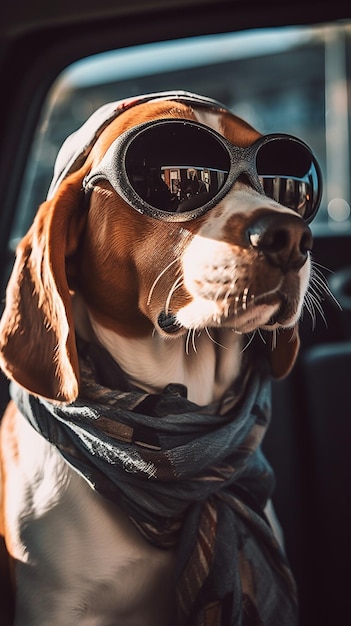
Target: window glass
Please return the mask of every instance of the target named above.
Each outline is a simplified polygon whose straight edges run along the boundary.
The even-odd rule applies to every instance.
[[[324,190],[321,210],[312,225],[314,232],[343,232],[350,227],[350,190],[349,186],[350,158],[348,91],[351,64],[350,24],[343,22],[318,27],[284,28],[223,34],[152,44],[114,51],[87,58],[67,68],[57,80],[48,98],[37,133],[20,197],[18,214],[12,240],[14,245],[27,229],[38,206],[45,198],[57,152],[65,138],[78,127],[102,104],[135,95],[164,90],[183,89],[212,97],[220,101],[263,133],[284,132],[298,136],[311,146],[321,165],[324,177]]]

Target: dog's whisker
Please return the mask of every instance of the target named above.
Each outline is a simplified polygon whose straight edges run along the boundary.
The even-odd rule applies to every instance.
[[[195,341],[195,335],[196,331],[194,328],[191,334],[192,336],[192,345],[194,352],[194,353],[198,353],[197,352]]]
[[[149,307],[153,293],[156,286],[159,281],[163,276],[174,264],[178,262],[180,257],[177,257],[172,261],[162,270],[153,283],[149,291],[148,297],[147,300],[147,304]]]
[[[311,282],[317,283],[321,288],[324,291],[329,289],[326,279],[322,272],[316,268],[312,268],[311,277]]]
[[[229,300],[232,295],[232,286],[229,286],[229,287],[223,299],[224,315],[225,317],[229,317],[230,308],[230,304]]]
[[[223,349],[228,350],[228,347],[224,345],[219,342],[211,335],[208,327],[205,327],[205,331],[211,342],[216,345]]]
[[[246,310],[247,306],[247,299],[249,290],[248,287],[245,287],[245,288],[242,295],[242,310]]]
[[[195,328],[189,328],[186,335],[185,346],[185,351],[188,356],[190,352],[190,345],[192,346],[194,353],[197,353],[196,341],[195,343],[197,329]],[[201,331],[199,331],[197,336],[201,336]]]
[[[248,349],[248,348],[251,344],[255,336],[256,332],[256,330],[249,335],[249,338],[247,342],[243,348],[241,349],[241,353],[242,353]]]
[[[327,322],[321,302],[319,297],[318,294],[314,293],[312,289],[308,292],[308,296],[310,300],[310,302],[313,307],[315,311],[318,311],[320,315],[326,326],[327,328]]]
[[[238,305],[240,298],[239,296],[236,296],[234,300],[234,316],[237,317],[238,311]]]
[[[310,314],[312,322],[312,330],[314,330],[316,325],[316,317],[314,305],[312,301],[310,299],[309,294],[306,294],[304,304],[304,309],[306,309],[309,314]]]
[[[310,283],[309,287],[309,291],[313,291],[320,300],[324,299],[325,293],[324,285],[314,278]]]
[[[242,312],[246,310],[247,308],[247,301],[248,289],[246,286],[243,291],[240,295],[240,312]]]
[[[183,277],[179,276],[174,282],[169,291],[166,301],[165,306],[165,311],[167,315],[169,313],[170,303],[172,297],[177,289],[182,286],[183,282]]]
[[[260,338],[265,345],[267,343],[265,337],[264,337],[260,328],[258,328],[257,331]]]
[[[338,306],[340,306],[330,290],[324,278],[316,275],[314,275],[311,279],[307,293],[311,292],[315,294],[319,301],[323,300],[326,295],[333,299]]]
[[[307,292],[307,294],[313,294],[316,299],[317,300],[321,303],[323,299],[323,293],[319,285],[312,283],[310,283],[309,288]]]
[[[305,297],[305,306],[307,310],[310,314],[314,329],[317,319],[316,312],[318,312],[323,320],[327,327],[327,324],[320,298],[319,294],[314,292],[311,286],[309,290]]]
[[[277,346],[277,336],[278,334],[277,329],[273,329],[271,333],[271,350],[273,351]]]
[[[312,265],[311,283],[315,286],[317,285],[322,294],[324,294],[333,300],[340,310],[343,308],[341,306],[331,290],[325,277],[321,269],[323,269],[328,272],[333,273],[330,269],[315,262],[313,262]]]
[[[223,288],[223,287],[224,286],[220,285],[217,290],[215,294],[214,295],[213,299],[216,303],[220,298],[222,294]]]
[[[314,276],[311,280],[311,284],[314,285],[317,290],[322,294],[324,294],[332,300],[337,306],[341,311],[343,309],[342,308],[340,304],[329,287],[323,276],[323,278],[319,276]]]
[[[332,274],[334,273],[333,270],[332,270],[326,266],[323,265],[314,260],[312,260],[312,269],[316,271],[321,273],[324,279],[324,276],[321,270],[326,271]]]
[[[296,324],[293,329],[293,331],[291,335],[290,342],[294,340],[298,339],[298,328]]]
[[[190,339],[191,330],[190,328],[187,332],[186,336],[185,345],[185,352],[188,356],[189,353],[189,349]]]
[[[330,272],[331,270],[313,261],[312,263],[310,283],[304,299],[304,309],[306,309],[310,316],[312,321],[312,328],[315,329],[317,318],[316,312],[320,315],[326,327],[328,326],[322,303],[325,297],[329,297],[341,310],[341,306],[330,289],[323,273],[322,269]]]

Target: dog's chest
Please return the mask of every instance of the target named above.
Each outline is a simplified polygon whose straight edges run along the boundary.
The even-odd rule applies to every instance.
[[[174,553],[170,551],[157,549],[148,544],[120,510],[100,496],[75,472],[69,468],[56,451],[21,418],[21,422],[20,431],[19,453],[31,450],[34,455],[26,454],[26,462],[20,466],[21,476],[12,477],[17,486],[8,504],[13,519],[12,538],[16,555],[16,580],[18,589],[16,626],[63,626],[113,626],[164,626],[172,608]],[[23,485],[18,492],[20,477]],[[30,472],[36,481],[31,481]]]

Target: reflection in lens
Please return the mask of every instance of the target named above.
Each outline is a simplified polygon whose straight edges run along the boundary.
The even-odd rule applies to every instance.
[[[320,187],[317,170],[313,157],[309,150],[303,145],[290,139],[273,139],[260,147],[256,156],[256,165],[259,178],[266,195],[283,205],[294,210],[305,219],[310,219],[318,205]]]
[[[261,176],[260,181],[266,195],[282,205],[294,210],[303,217],[311,211],[312,193],[312,187],[309,181],[285,177]]]
[[[186,212],[203,206],[213,198],[222,187],[227,178],[230,167],[230,157],[220,141],[210,133],[186,122],[172,122],[151,127],[141,132],[139,136],[135,137],[128,148],[125,159],[127,173],[130,184],[141,199],[153,207],[168,212]]]
[[[185,212],[203,206],[213,198],[223,186],[227,176],[227,171],[217,170],[195,166],[186,167],[174,165],[170,166],[161,166],[157,168],[144,168],[142,177],[136,173],[129,173],[129,177],[134,188],[140,197],[150,205],[161,210],[171,212]]]
[[[166,166],[161,166],[161,179],[165,184],[172,198],[173,210],[179,212],[183,212],[197,208],[204,205],[217,194],[226,180],[227,172],[210,168],[205,168],[193,166],[188,167],[180,166],[178,167],[174,165],[170,167]],[[158,206],[153,198],[152,206]]]

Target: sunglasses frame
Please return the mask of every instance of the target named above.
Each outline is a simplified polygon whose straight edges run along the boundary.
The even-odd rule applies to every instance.
[[[166,119],[148,121],[131,128],[118,137],[111,145],[98,166],[89,173],[83,181],[83,188],[87,193],[91,192],[97,183],[102,180],[107,180],[121,197],[133,208],[139,212],[155,219],[170,222],[185,222],[193,220],[205,214],[220,202],[228,193],[240,176],[245,174],[254,190],[262,195],[271,199],[265,192],[256,169],[256,158],[260,148],[270,142],[284,140],[297,144],[306,150],[315,168],[317,180],[317,187],[314,191],[315,199],[311,210],[306,218],[301,216],[306,223],[311,223],[319,208],[322,195],[322,175],[318,162],[309,146],[301,140],[289,134],[278,133],[263,135],[248,147],[237,147],[219,133],[206,125],[192,120],[175,119],[164,118]],[[192,210],[181,212],[174,212],[164,211],[151,205],[137,194],[130,181],[126,168],[126,156],[132,142],[153,127],[166,125],[187,126],[204,131],[211,136],[226,150],[230,163],[228,175],[223,185],[218,191],[215,196],[203,205]],[[298,211],[294,212],[299,215]]]

